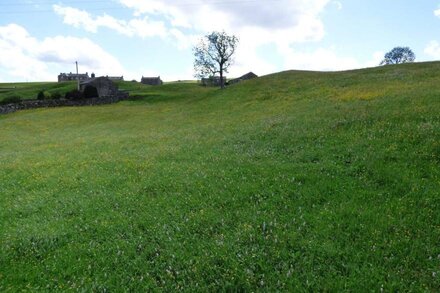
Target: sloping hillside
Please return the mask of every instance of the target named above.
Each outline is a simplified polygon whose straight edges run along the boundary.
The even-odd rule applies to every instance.
[[[64,96],[65,93],[76,88],[76,82],[65,82],[61,83],[51,82],[35,82],[31,83],[0,83],[0,104],[3,100],[14,97],[18,97],[23,100],[32,99],[37,99],[38,92],[42,91],[48,96],[56,94],[56,93]]]
[[[440,287],[440,63],[422,63],[334,73],[284,72],[237,84],[223,91],[190,84],[171,84],[158,87],[140,87],[126,82],[119,85],[132,91],[133,100],[112,105],[95,107],[44,109],[24,111],[0,117],[0,291],[80,289],[102,291],[134,290],[141,291],[157,289],[199,291],[225,290],[346,291],[437,291]]]

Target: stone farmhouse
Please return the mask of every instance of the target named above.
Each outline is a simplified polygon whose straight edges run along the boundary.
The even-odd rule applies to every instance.
[[[155,86],[158,85],[162,85],[163,83],[163,82],[160,77],[161,76],[155,77],[146,77],[142,76],[141,81],[141,83],[147,85],[151,85]]]
[[[78,74],[70,72],[71,73],[60,73],[58,76],[58,82],[71,81],[79,80],[82,81],[89,80],[90,78],[87,72],[84,74]]]
[[[74,81],[79,80],[80,82],[85,81],[87,81],[95,78],[95,74],[93,72],[90,77],[87,72],[84,74],[76,74],[71,72],[69,73],[60,73],[58,76],[58,82],[70,81]],[[105,76],[109,79],[115,81],[123,81],[125,77],[121,76]]]

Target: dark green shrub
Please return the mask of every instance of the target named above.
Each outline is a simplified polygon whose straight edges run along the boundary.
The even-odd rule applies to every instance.
[[[37,100],[44,100],[45,98],[45,96],[44,91],[39,91],[37,95]]]
[[[84,98],[84,97],[83,93],[79,91],[76,89],[75,89],[71,91],[66,93],[65,98],[71,100],[79,100]]]
[[[55,100],[61,99],[62,96],[60,92],[56,92],[52,94],[51,97],[53,99],[57,99]]]
[[[12,97],[7,97],[0,101],[0,105],[4,105],[8,104],[17,103],[21,102],[21,97],[17,96],[10,96]]]

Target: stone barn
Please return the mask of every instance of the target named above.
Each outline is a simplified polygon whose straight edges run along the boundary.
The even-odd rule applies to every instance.
[[[207,78],[202,78],[201,80],[201,84],[204,86],[221,86],[221,81],[219,76],[211,76]],[[225,85],[226,83],[227,77],[224,76],[223,79]]]
[[[141,82],[142,84],[149,85],[162,85],[163,83],[163,82],[160,77],[161,76],[155,77],[143,77],[142,75]]]
[[[238,78],[228,81],[228,85],[230,85],[241,82],[242,81],[251,79],[259,77],[257,75],[252,72],[250,72]]]
[[[117,96],[119,93],[118,88],[113,81],[106,77],[99,77],[87,81],[81,82],[80,86],[80,90],[87,98],[100,97]]]

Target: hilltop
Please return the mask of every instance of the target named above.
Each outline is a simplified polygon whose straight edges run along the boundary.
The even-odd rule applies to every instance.
[[[104,106],[28,110],[0,116],[0,291],[81,289],[103,291],[134,290],[241,291],[323,291],[437,291],[440,287],[440,249],[440,200],[440,62],[381,67],[343,72],[319,72],[287,71],[240,83],[221,90],[188,83],[173,83],[155,87],[123,82],[119,87],[131,91],[132,100]]]

